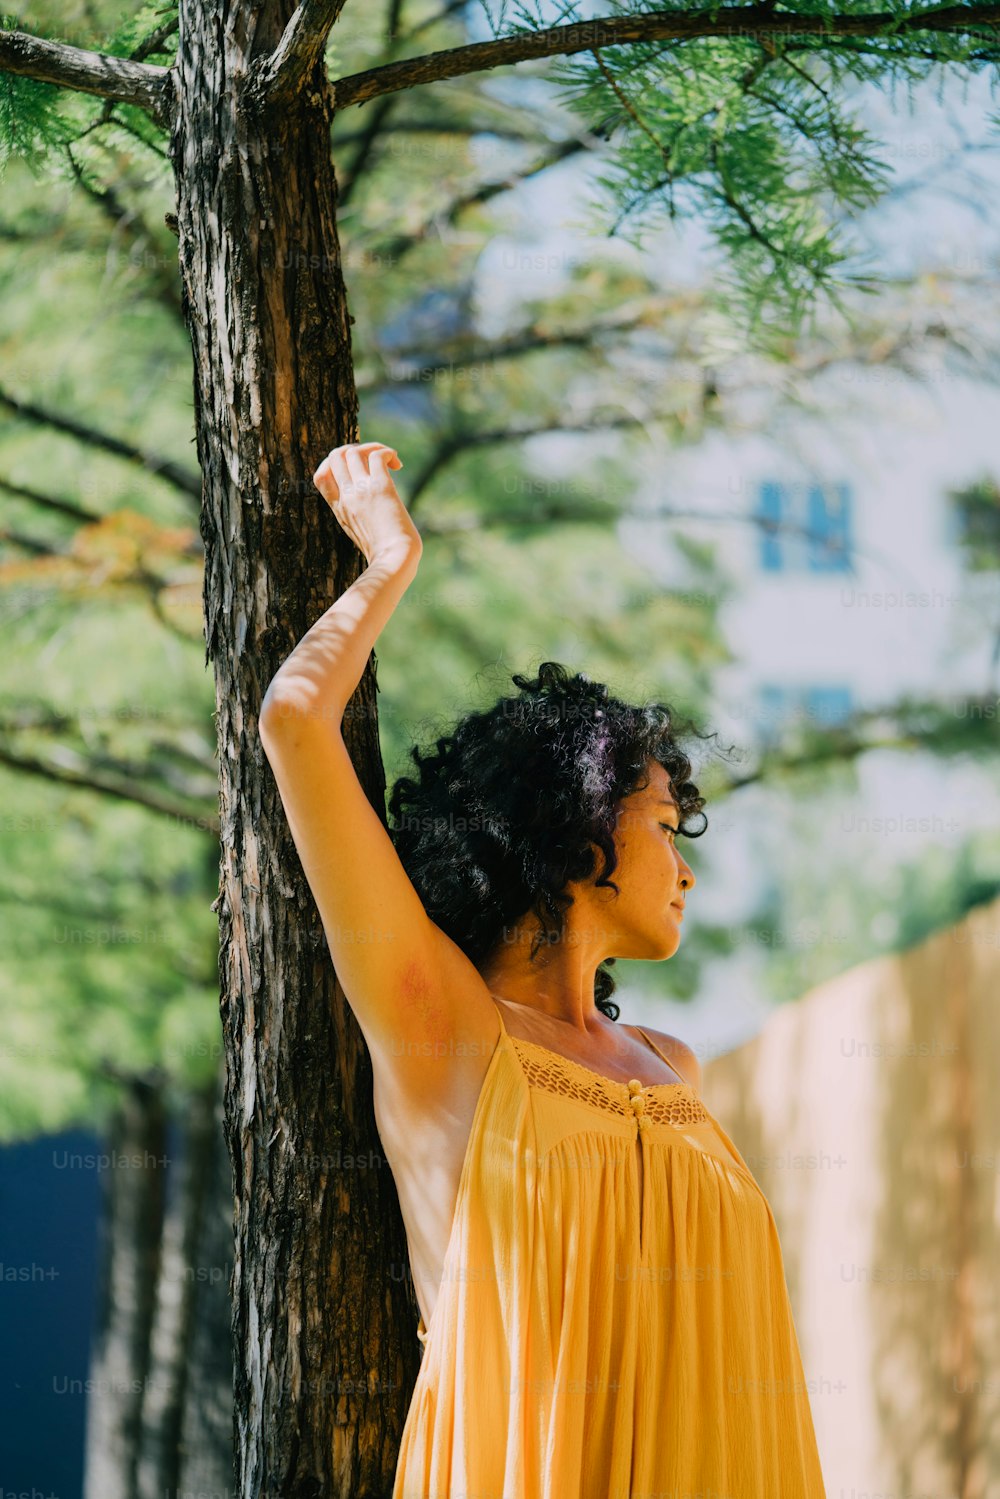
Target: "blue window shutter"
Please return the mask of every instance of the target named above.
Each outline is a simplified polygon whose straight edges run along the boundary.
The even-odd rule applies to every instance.
[[[766,683],[758,687],[758,700],[760,715],[760,739],[765,742],[773,742],[779,738],[788,716],[789,702],[788,690],[780,684]]]
[[[827,726],[832,726],[849,718],[853,708],[851,688],[844,686],[828,685],[808,688],[803,691],[803,704],[811,723]]]
[[[774,481],[764,481],[759,488],[759,498],[758,515],[766,524],[759,525],[760,549],[760,566],[768,571],[780,571],[784,564],[779,527],[782,520],[782,486]]]
[[[809,534],[807,551],[809,568],[814,571],[851,571],[850,490],[846,483],[824,486],[817,484],[810,485],[808,490],[806,523]]]

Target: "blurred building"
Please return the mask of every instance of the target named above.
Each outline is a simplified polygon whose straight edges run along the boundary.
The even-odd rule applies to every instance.
[[[992,900],[912,948],[850,968],[775,1013],[756,1038],[705,1067],[703,1094],[707,1106],[735,1141],[770,1202],[778,1227],[828,1496],[931,1495],[989,1499],[1000,1487],[1000,1192],[1000,1098],[995,1075],[1000,1046],[1000,900]]]

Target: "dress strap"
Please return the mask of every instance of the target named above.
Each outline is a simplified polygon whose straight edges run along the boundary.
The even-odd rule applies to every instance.
[[[639,1025],[635,1024],[634,1028],[643,1038],[660,1058],[666,1062],[687,1083],[688,1081],[684,1073],[676,1065],[674,1061],[667,1057],[664,1053]]]

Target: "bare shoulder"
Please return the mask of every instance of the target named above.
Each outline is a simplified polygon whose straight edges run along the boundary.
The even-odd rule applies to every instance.
[[[693,1049],[680,1039],[662,1032],[648,1025],[643,1025],[642,1029],[663,1051],[669,1061],[700,1097],[702,1086],[702,1073],[700,1063]]]

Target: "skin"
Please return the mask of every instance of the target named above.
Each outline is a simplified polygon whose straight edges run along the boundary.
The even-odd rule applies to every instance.
[[[509,1034],[537,1042],[621,1082],[634,1078],[645,1084],[686,1082],[700,1091],[700,1067],[690,1047],[646,1026],[677,1068],[664,1061],[624,1022],[611,1022],[594,1004],[594,974],[605,957],[667,959],[679,948],[682,916],[676,907],[696,881],[673,839],[678,817],[667,771],[650,760],[648,781],[618,803],[614,836],[619,862],[612,875],[621,892],[574,882],[563,940],[528,960],[534,921],[527,918],[479,968],[430,920],[354,770],[341,727],[344,715],[379,634],[418,570],[423,545],[389,473],[403,466],[395,451],[378,442],[335,448],[315,471],[314,484],[369,563],[367,569],[303,637],[270,683],[259,712],[259,735],[277,784],[299,857],[321,918],[338,979],[370,1050],[376,1124],[398,1191],[418,1303],[429,1326],[452,1229],[457,1193],[475,1110],[500,1034],[499,1008]]]
[[[565,934],[559,943],[542,947],[533,962],[530,957],[532,935],[539,927],[534,918],[510,932],[479,971],[493,996],[516,1003],[530,1022],[523,1033],[613,1076],[633,1057],[642,1069],[651,1051],[639,1040],[645,1054],[622,1042],[620,1023],[607,1019],[593,1001],[596,969],[607,957],[658,960],[670,959],[680,946],[684,897],[695,885],[695,875],[677,845],[678,810],[668,772],[654,759],[647,764],[648,783],[619,802],[614,840],[619,862],[610,876],[621,892],[586,881],[567,886],[575,901],[566,914]]]
[[[567,913],[563,940],[540,950],[533,963],[529,956],[536,920],[524,921],[469,978],[468,995],[484,987],[492,1004],[501,1006],[507,1032],[544,1046],[614,1080],[650,1083],[687,1082],[700,1092],[701,1069],[692,1050],[679,1040],[644,1026],[675,1066],[668,1066],[629,1025],[608,1019],[594,1004],[594,977],[598,964],[609,956],[656,960],[671,957],[681,944],[682,904],[696,877],[674,842],[679,813],[666,770],[655,761],[648,762],[648,784],[619,802],[614,840],[619,862],[612,875],[621,893],[583,881],[569,884],[575,901]],[[456,1091],[454,1104],[441,1121],[419,1111],[399,1117],[376,1096],[376,1117],[397,1183],[417,1295],[426,1329],[436,1306],[453,1222],[461,1173],[479,1095],[490,1058],[474,1067],[472,1088]],[[634,1147],[640,1197],[643,1178],[643,1152],[637,1138]],[[414,1145],[421,1138],[427,1142],[424,1151]]]

